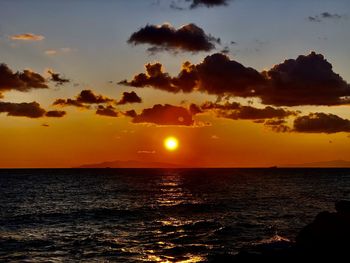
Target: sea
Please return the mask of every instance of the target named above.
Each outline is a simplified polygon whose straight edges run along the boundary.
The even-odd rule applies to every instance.
[[[243,248],[277,240],[293,240],[302,227],[311,222],[320,211],[334,211],[334,203],[339,200],[350,200],[350,169],[295,169],[269,168],[265,169],[4,169],[0,170],[0,262],[206,262],[216,255],[237,253]]]

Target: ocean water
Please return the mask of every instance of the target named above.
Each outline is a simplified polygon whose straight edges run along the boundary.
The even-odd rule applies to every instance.
[[[225,253],[237,253],[240,248],[283,237],[292,240],[302,227],[313,220],[317,213],[324,210],[334,211],[334,201],[350,198],[350,169],[84,169],[50,169],[24,170],[0,170],[0,262],[198,262],[204,262],[213,255]]]

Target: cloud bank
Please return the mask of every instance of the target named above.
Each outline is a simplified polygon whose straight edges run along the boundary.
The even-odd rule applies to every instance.
[[[227,96],[247,98],[251,97],[260,98],[262,104],[278,106],[323,105],[344,105],[350,103],[350,86],[341,76],[333,71],[332,64],[327,61],[323,55],[312,52],[308,55],[301,55],[294,59],[288,59],[266,71],[260,72],[250,67],[245,66],[223,54],[219,53],[207,56],[201,63],[195,65],[188,62],[184,63],[178,76],[172,77],[164,71],[160,63],[146,64],[146,73],[142,73],[135,75],[133,79],[119,82],[119,84],[140,88],[149,87],[175,93],[180,92],[190,92],[197,91],[220,96]]]

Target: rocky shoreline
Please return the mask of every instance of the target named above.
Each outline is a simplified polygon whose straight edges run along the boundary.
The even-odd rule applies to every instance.
[[[350,201],[340,201],[335,204],[336,212],[322,212],[317,215],[313,222],[304,227],[299,233],[294,242],[290,242],[283,240],[265,244],[260,244],[243,250],[236,255],[228,255],[226,254],[213,256],[208,262],[295,262],[303,260],[309,260],[313,262],[316,260],[320,260],[332,262],[348,262],[348,258],[350,250]]]

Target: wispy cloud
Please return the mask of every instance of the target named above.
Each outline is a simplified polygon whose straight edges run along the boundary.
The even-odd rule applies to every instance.
[[[307,19],[311,22],[321,22],[327,19],[331,19],[336,20],[342,19],[346,17],[345,15],[341,15],[336,13],[333,13],[333,14],[329,12],[323,12],[323,13],[313,16],[309,16]]]
[[[56,55],[68,53],[73,51],[72,49],[68,47],[63,47],[65,48],[53,49],[49,49],[44,51],[45,54],[49,56],[52,56]]]
[[[22,33],[24,34],[19,34],[10,36],[11,41],[12,40],[29,41],[41,41],[45,39],[46,38],[42,35],[39,35],[31,33]]]
[[[51,50],[47,50],[44,52],[45,54],[50,56],[55,55],[57,54],[57,50],[55,50],[49,49]]]

